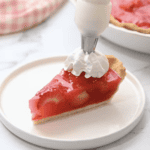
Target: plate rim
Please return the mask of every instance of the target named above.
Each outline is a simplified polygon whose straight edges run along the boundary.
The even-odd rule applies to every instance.
[[[66,142],[72,144],[78,142],[86,142],[95,140],[99,140],[103,138],[108,138],[110,135],[113,136],[122,132],[128,128],[132,125],[132,122],[135,123],[131,128],[133,128],[128,131],[126,131],[127,133],[120,137],[126,136],[125,135],[128,133],[135,127],[140,120],[143,114],[145,106],[146,101],[145,98],[145,93],[143,88],[141,84],[137,78],[130,72],[127,70],[126,69],[127,74],[126,77],[134,79],[134,80],[137,84],[140,89],[140,94],[143,101],[143,107],[141,107],[140,112],[139,112],[137,117],[132,120],[135,120],[128,123],[130,124],[128,124],[124,127],[118,131],[101,137],[88,138],[84,139],[76,139],[78,140],[70,139],[72,140],[65,139],[61,139],[51,138],[43,137],[26,132],[25,131],[21,129],[16,127],[13,123],[9,122],[9,118],[7,118],[2,110],[1,104],[0,107],[0,119],[1,121],[7,128],[9,130],[16,135],[22,139],[23,139],[28,142],[29,142],[31,142],[24,138],[23,138],[21,134],[23,133],[24,134],[28,137],[28,136],[34,138],[38,140],[45,140],[49,142],[49,141],[53,142],[57,142],[61,143]],[[21,71],[19,70],[23,69],[23,68],[33,64],[37,64],[37,67],[40,63],[38,62],[44,61],[48,63],[49,61],[47,60],[56,59],[64,59],[68,56],[66,55],[62,55],[60,56],[46,57],[44,58],[31,61],[18,67],[9,73],[3,80],[0,84],[0,95],[3,91],[4,86],[6,86],[9,81],[6,81],[10,78],[13,78],[11,77],[14,73],[18,72],[21,73]],[[114,142],[112,141],[105,144],[104,145],[108,144],[109,143]],[[1,102],[1,95],[0,97],[0,104]],[[33,67],[29,67],[29,69],[31,68]],[[115,140],[114,140],[115,142],[118,138]],[[32,142],[30,143],[34,144],[36,143],[32,143]],[[41,145],[37,144],[35,145],[39,145],[39,146]],[[14,133],[17,132],[19,133]],[[49,146],[48,148],[50,148]],[[55,146],[54,148],[56,148]]]
[[[134,35],[141,36],[145,38],[150,38],[150,34],[146,34],[135,31],[129,30],[122,27],[115,26],[114,24],[110,23],[109,22],[109,27],[115,29],[116,30],[120,30],[120,31],[128,33]]]

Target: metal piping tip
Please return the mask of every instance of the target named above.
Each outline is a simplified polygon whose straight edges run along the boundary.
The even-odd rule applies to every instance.
[[[81,48],[83,49],[84,53],[86,53],[91,54],[89,53],[94,52],[95,49],[98,41],[98,38],[92,37],[93,36],[89,37],[91,36],[87,37],[89,36],[83,36],[82,34]]]

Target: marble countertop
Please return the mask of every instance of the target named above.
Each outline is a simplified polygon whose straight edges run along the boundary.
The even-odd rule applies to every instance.
[[[2,81],[4,77],[14,70],[20,66],[29,62],[35,60],[46,57],[61,55],[67,55],[73,51],[76,48],[80,46],[80,34],[74,22],[75,9],[72,3],[68,1],[63,7],[52,16],[40,25],[34,28],[27,31],[15,34],[0,37],[0,81]],[[150,54],[145,54],[133,51],[116,45],[100,37],[97,47],[98,50],[105,54],[110,54],[114,55],[122,61],[127,69],[136,76],[142,85],[144,89],[146,97],[146,107],[142,118],[137,126],[128,134],[119,140],[108,145],[98,148],[93,149],[96,150],[142,150],[140,149],[149,150],[150,148],[150,91]],[[39,147],[28,143],[20,139],[7,130],[4,125],[0,122],[0,148],[6,150],[11,150],[9,149],[18,150],[33,150],[46,150],[46,148]]]

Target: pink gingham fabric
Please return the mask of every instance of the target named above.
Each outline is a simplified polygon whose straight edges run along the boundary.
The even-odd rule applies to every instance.
[[[28,29],[40,23],[46,19],[48,17],[55,11],[59,8],[58,7],[62,5],[66,0],[0,0],[0,34],[7,34],[17,32],[19,31]]]

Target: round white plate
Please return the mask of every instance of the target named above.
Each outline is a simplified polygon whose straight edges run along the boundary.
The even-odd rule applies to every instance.
[[[143,113],[144,108],[145,104],[145,97],[143,89],[141,85],[137,79],[128,71],[125,80],[121,84],[119,89],[109,104],[93,110],[87,112],[74,115],[64,118],[38,125],[33,125],[31,118],[31,114],[28,106],[28,102],[35,94],[38,91],[52,79],[62,69],[64,60],[66,59],[66,56],[55,57],[47,58],[35,61],[27,64],[17,69],[10,74],[2,83],[0,87],[0,117],[3,124],[12,132],[19,137],[31,143],[41,146],[49,148],[60,149],[82,149],[98,147],[112,142],[119,139],[131,131],[136,125],[139,121]]]

